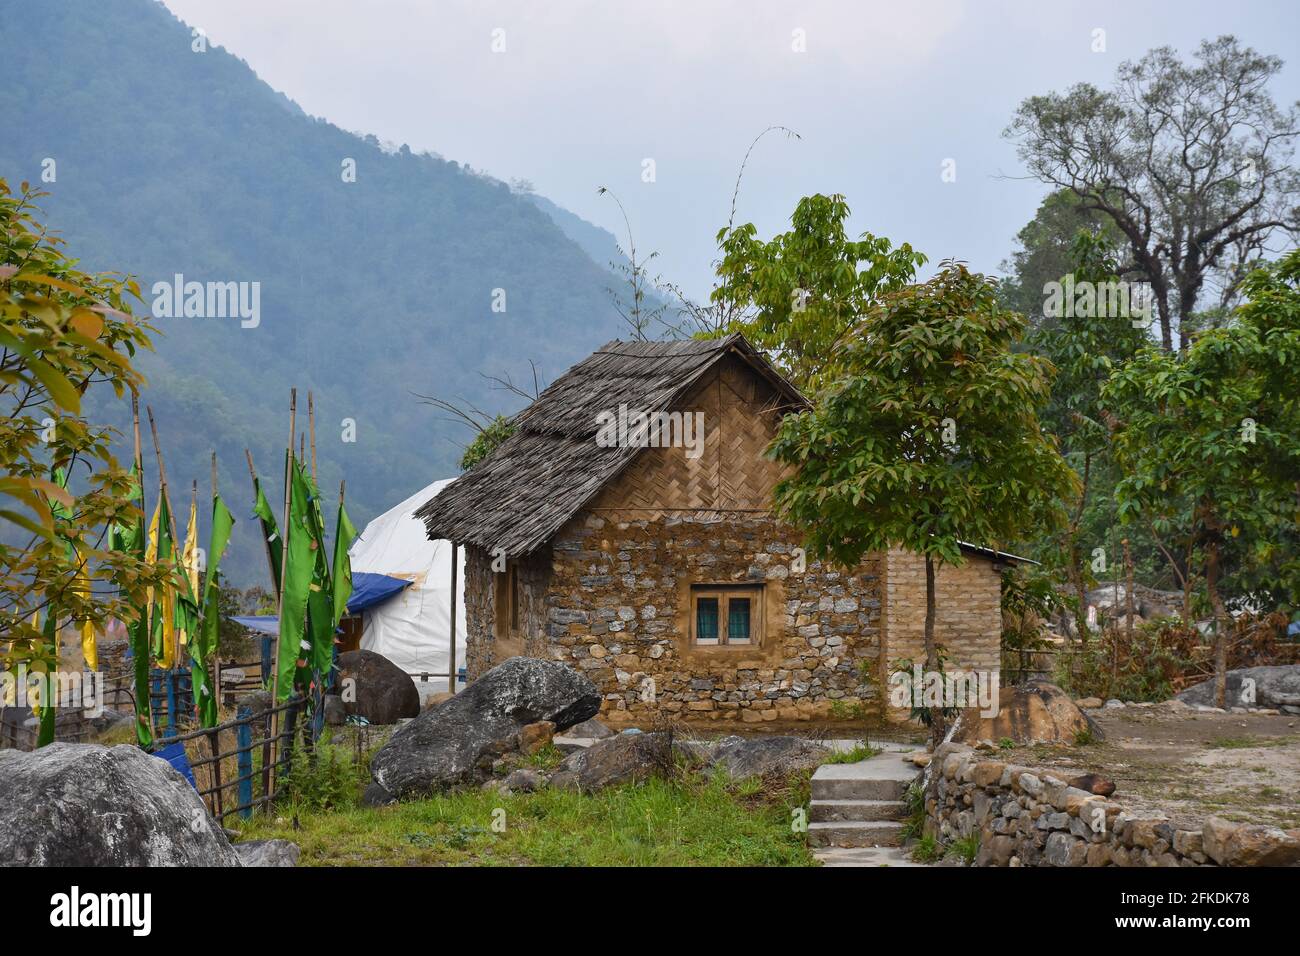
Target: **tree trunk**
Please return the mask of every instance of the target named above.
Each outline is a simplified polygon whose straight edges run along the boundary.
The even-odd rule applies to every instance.
[[[929,673],[938,672],[940,663],[934,637],[935,605],[935,570],[933,557],[927,553],[925,557],[926,585],[926,613],[924,627],[924,643],[926,654],[926,668]],[[942,703],[939,708],[932,710],[930,732],[932,747],[937,748],[943,741],[946,731]]]
[[[1069,527],[1069,563],[1068,574],[1076,592],[1075,622],[1078,639],[1082,645],[1086,646],[1089,638],[1089,629],[1087,619],[1087,600],[1083,569],[1083,560],[1078,541],[1079,530],[1085,508],[1090,482],[1092,452],[1085,452],[1083,477],[1079,503]]]
[[[1226,684],[1228,627],[1226,619],[1227,615],[1218,588],[1220,569],[1219,543],[1217,539],[1211,541],[1207,548],[1206,567],[1206,585],[1214,616],[1214,627],[1215,707],[1226,708]]]
[[[1087,595],[1082,568],[1082,556],[1075,533],[1071,532],[1070,537],[1068,574],[1076,594],[1076,605],[1074,612],[1077,636],[1082,645],[1087,645],[1089,634],[1087,611]]]

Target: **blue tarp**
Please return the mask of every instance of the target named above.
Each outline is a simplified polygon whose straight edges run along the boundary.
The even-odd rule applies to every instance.
[[[354,572],[352,576],[352,593],[347,603],[347,613],[356,614],[383,602],[410,585],[411,581],[382,574],[363,572]]]
[[[353,591],[347,605],[347,613],[355,614],[384,602],[411,584],[411,581],[382,574],[362,572],[355,572],[352,576]],[[278,634],[278,618],[272,614],[264,616],[235,616],[230,619],[243,626],[261,633],[273,635]]]
[[[197,785],[183,744],[178,742],[159,749],[152,755],[167,762],[183,776],[197,791]]]
[[[252,630],[262,633],[274,635],[278,633],[278,618],[272,615],[267,616],[235,616],[230,619],[237,623]]]

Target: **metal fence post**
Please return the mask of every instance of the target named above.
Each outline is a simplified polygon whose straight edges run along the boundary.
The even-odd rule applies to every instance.
[[[241,808],[239,812],[242,819],[246,820],[252,817],[253,779],[251,745],[252,740],[251,725],[252,710],[248,705],[241,705],[237,712],[238,725],[236,729],[237,746],[238,803]]]

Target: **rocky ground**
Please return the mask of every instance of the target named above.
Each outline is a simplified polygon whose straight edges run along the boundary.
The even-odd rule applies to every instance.
[[[1054,768],[1062,779],[1095,771],[1113,780],[1117,787],[1113,798],[1135,808],[1163,809],[1178,826],[1193,827],[1210,814],[1238,822],[1267,824],[1286,829],[1300,828],[1300,716],[1264,712],[1233,713],[1201,710],[1173,700],[1158,704],[1131,704],[1088,711],[1106,735],[1103,741],[1084,744],[1019,747],[998,750],[996,759],[1043,768]]]

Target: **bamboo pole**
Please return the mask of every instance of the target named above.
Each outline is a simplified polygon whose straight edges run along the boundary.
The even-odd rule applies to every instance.
[[[452,695],[456,694],[457,674],[456,647],[457,630],[458,584],[458,547],[454,541],[450,541],[451,553],[450,598],[450,636],[448,690]]]
[[[221,668],[219,646],[219,623],[217,635],[218,646],[214,649],[209,671],[213,684],[212,690],[219,721],[221,709],[221,689],[220,672]],[[215,518],[215,507],[218,495],[217,458],[214,450],[211,455],[211,482],[213,505],[213,513]],[[219,582],[213,573],[213,587],[219,587]],[[208,560],[212,562],[213,556],[208,554]],[[218,608],[220,605],[220,598],[218,593]]]
[[[170,499],[165,467],[155,421],[151,407],[146,405],[146,411],[159,470],[160,498],[166,505],[168,518],[171,525],[170,532],[172,554],[169,558],[175,563],[177,555],[177,543],[175,539],[175,518]],[[176,645],[176,632],[173,626],[173,643],[170,649],[174,672],[179,650]],[[174,714],[169,714],[169,720],[174,720]]]
[[[314,419],[314,406],[313,395],[311,391],[308,392],[308,411],[309,427],[308,431],[310,443],[312,477],[314,481],[319,482],[317,467],[316,437]]]
[[[283,605],[289,543],[288,531],[290,516],[291,487],[294,461],[293,452],[293,440],[296,430],[296,387],[291,389],[290,412],[290,425],[285,472],[283,517],[281,524],[281,563],[277,601],[277,613],[283,620]],[[280,634],[278,629],[272,644],[272,703],[277,703],[279,677],[278,673],[280,646],[286,635]],[[272,713],[272,749],[271,758],[272,770],[268,798],[274,795],[275,785],[274,766],[278,758],[279,714]]]
[[[138,392],[132,388],[132,400],[134,459],[140,496],[139,503],[142,514],[142,524],[147,539],[149,515],[146,505]],[[148,673],[148,658],[151,633],[150,618],[152,611],[152,601],[145,601],[146,606],[142,608],[143,622],[143,632],[145,636],[146,676]],[[152,705],[149,693],[150,682],[146,680],[143,721],[152,738]],[[134,688],[135,695],[139,697],[139,685]],[[137,721],[141,720],[142,716],[137,708]],[[147,547],[147,541],[142,543],[142,547]]]

